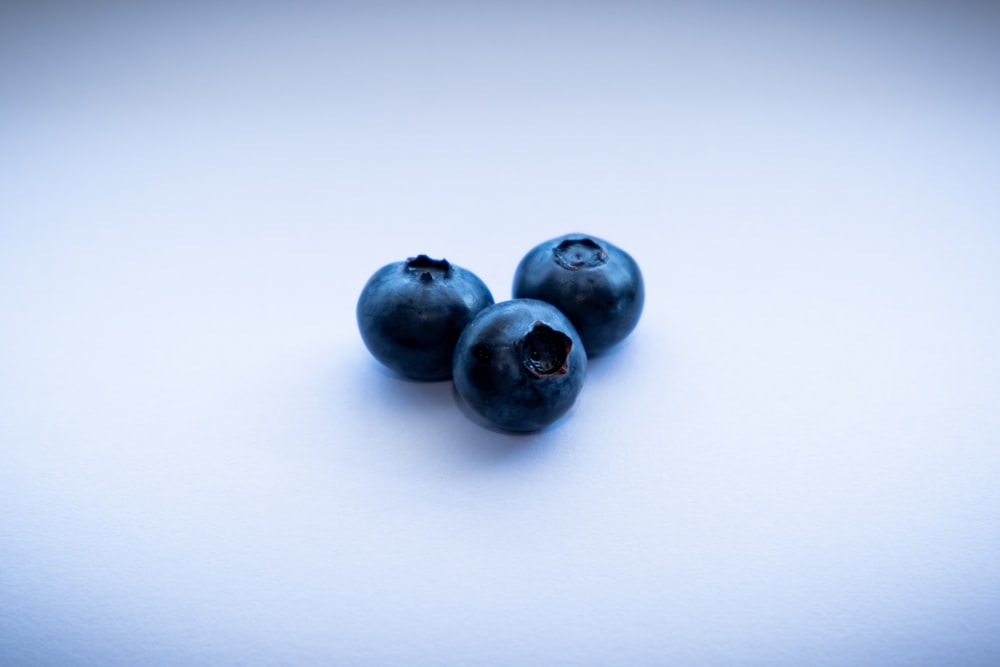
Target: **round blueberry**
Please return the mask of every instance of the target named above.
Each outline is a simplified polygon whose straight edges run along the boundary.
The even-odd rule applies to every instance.
[[[547,303],[532,299],[515,299],[496,304],[481,311],[462,333],[455,350],[453,365],[453,380],[457,394],[468,406],[498,428],[511,431],[533,431],[543,428],[567,412],[574,403],[583,385],[587,363],[585,348],[572,324],[558,309]]]
[[[359,329],[365,345],[376,359],[395,371],[409,378],[421,380],[439,380],[450,378],[455,345],[461,332],[479,311],[495,302],[489,290],[475,274],[445,260],[434,260],[425,255],[384,266],[371,277],[361,292],[356,311]]]
[[[527,253],[516,269],[513,284],[513,297],[539,299],[555,305],[568,317],[577,330],[589,355],[599,354],[624,339],[637,325],[644,303],[644,283],[639,267],[630,255],[613,244],[593,236],[570,234],[540,244]]]

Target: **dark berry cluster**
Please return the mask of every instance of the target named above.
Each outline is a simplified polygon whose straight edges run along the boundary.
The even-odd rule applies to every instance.
[[[528,251],[515,270],[511,300],[495,304],[490,290],[475,274],[445,260],[436,260],[423,255],[384,266],[371,277],[363,289],[357,305],[357,319],[363,342],[376,359],[403,376],[419,380],[440,380],[452,377],[458,397],[490,425],[509,431],[535,431],[548,425],[570,410],[582,388],[588,359],[622,341],[636,326],[644,304],[644,284],[638,265],[628,253],[600,238],[578,234],[570,234],[545,242]]]

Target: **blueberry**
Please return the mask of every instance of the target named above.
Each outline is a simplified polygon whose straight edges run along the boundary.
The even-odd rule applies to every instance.
[[[639,267],[629,254],[610,243],[596,237],[578,234],[569,234],[540,244],[527,253],[516,269],[513,284],[513,297],[518,298],[531,298],[543,300],[558,307],[573,323],[590,355],[599,354],[621,341],[636,327],[644,304],[644,283]]]
[[[570,409],[582,388],[586,372],[587,356],[579,336],[569,320],[555,306],[533,299],[516,299],[495,304],[481,311],[462,333],[455,350],[453,365],[453,379],[456,392],[467,405],[493,425],[508,431],[534,431],[552,423]]]
[[[356,310],[358,324],[363,341],[374,357],[386,366],[407,377],[420,380],[440,380],[450,378],[455,345],[461,332],[479,311],[495,302],[486,285],[473,273],[445,260],[434,260],[425,255],[419,256],[384,266],[372,276],[362,290]]]

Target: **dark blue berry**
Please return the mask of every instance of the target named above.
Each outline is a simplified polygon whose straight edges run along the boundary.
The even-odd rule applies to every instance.
[[[639,267],[629,254],[608,242],[593,236],[570,234],[540,244],[527,253],[516,269],[513,284],[513,297],[518,298],[531,298],[543,300],[558,307],[573,323],[590,355],[599,354],[621,341],[635,328],[641,314],[644,302],[644,283]]]
[[[532,299],[515,299],[493,305],[480,312],[461,335],[455,350],[453,365],[453,379],[456,392],[465,403],[494,426],[508,431],[535,431],[551,423],[570,410],[582,388],[586,372],[587,358],[584,346],[570,321],[551,304]]]
[[[439,380],[450,378],[455,345],[462,331],[477,313],[494,302],[489,289],[474,273],[443,260],[434,260],[423,254],[405,261],[389,264],[377,271],[364,286],[357,305],[357,321],[363,341],[374,357],[388,367],[409,378],[421,380]]]

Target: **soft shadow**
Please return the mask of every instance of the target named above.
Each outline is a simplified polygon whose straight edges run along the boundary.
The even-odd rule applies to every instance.
[[[452,383],[450,379],[429,381],[412,379],[399,374],[372,360],[362,371],[368,375],[365,392],[378,406],[380,412],[400,411],[407,413],[415,411],[422,414],[432,414],[446,407],[450,409]]]
[[[552,445],[560,439],[567,420],[572,418],[574,407],[553,423],[537,431],[521,432],[513,432],[498,428],[473,409],[452,386],[452,398],[465,422],[460,434],[467,440],[460,443],[465,450],[464,455],[472,462],[483,464],[495,464],[514,461],[523,461],[533,458],[542,459],[550,450]]]
[[[395,373],[373,360],[357,360],[341,370],[340,381],[329,388],[335,400],[348,400],[341,406],[340,423],[333,427],[341,437],[347,432],[355,436],[340,440],[340,447],[364,446],[372,440],[389,444],[377,449],[387,456],[415,456],[423,461],[439,463],[441,469],[484,469],[512,464],[531,464],[553,452],[552,445],[562,439],[563,424],[572,416],[573,410],[542,430],[526,433],[503,431],[487,422],[458,395],[451,380],[426,382],[409,379]],[[358,421],[369,424],[359,428]]]

